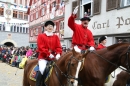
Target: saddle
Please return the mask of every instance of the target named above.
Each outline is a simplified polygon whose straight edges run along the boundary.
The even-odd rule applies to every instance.
[[[43,80],[46,82],[48,78],[51,74],[54,62],[52,61],[48,61],[48,63],[46,65],[45,72],[44,70],[43,76]],[[39,69],[39,65],[38,64],[35,66],[34,67],[30,74],[30,79],[34,81],[36,81],[36,80],[38,73]]]

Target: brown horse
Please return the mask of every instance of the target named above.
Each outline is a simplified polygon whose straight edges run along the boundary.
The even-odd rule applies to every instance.
[[[116,80],[114,81],[113,86],[126,86],[127,82],[127,81],[130,77],[129,73],[125,72],[126,71],[121,71],[117,76]]]
[[[118,67],[121,66],[125,67],[128,70],[130,70],[129,65],[130,67],[130,44],[128,43],[123,43],[119,44],[115,44],[103,49],[91,52],[87,54],[84,54],[85,58],[83,69],[79,72],[79,78],[81,82],[82,86],[104,86],[105,81],[107,76]]]
[[[82,54],[75,52],[74,48],[72,51],[68,52],[61,56],[61,58],[57,61],[56,62],[53,66],[53,69],[51,74],[49,78],[46,83],[47,86],[67,86],[67,83],[68,79],[74,79],[72,78],[76,79],[78,77],[75,77],[78,65],[78,63],[83,61]],[[35,81],[32,81],[29,77],[30,74],[35,65],[37,65],[38,61],[39,60],[32,60],[27,62],[25,67],[24,70],[23,82],[23,86],[35,86]]]

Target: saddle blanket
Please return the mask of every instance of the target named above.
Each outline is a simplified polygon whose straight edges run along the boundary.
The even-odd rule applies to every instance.
[[[39,66],[37,65],[35,66],[34,67],[30,74],[30,79],[34,81],[36,81],[36,80],[38,73],[37,73],[39,70]]]
[[[37,65],[35,66],[34,67],[32,71],[31,70],[30,77],[29,78],[34,81],[36,81],[37,75],[38,77],[39,66]],[[45,73],[43,74],[44,76],[45,83],[47,81],[50,76],[52,72],[53,67],[50,67],[52,68],[48,71],[47,71],[46,75]],[[45,72],[47,69],[46,67]]]

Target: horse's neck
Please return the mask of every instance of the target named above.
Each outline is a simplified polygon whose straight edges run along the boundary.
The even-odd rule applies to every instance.
[[[121,64],[119,64],[121,59],[120,58],[121,54],[123,53],[124,47],[119,47],[119,48],[111,50],[112,51],[107,51],[106,49],[106,55],[105,53],[104,58],[108,60],[109,62],[106,61],[106,67],[107,67],[105,71],[107,70],[110,74],[112,72],[119,66],[121,66]],[[104,64],[104,66],[105,66],[105,65]]]

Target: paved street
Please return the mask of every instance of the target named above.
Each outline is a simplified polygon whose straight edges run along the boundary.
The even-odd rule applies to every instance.
[[[5,63],[1,63],[0,61],[0,86],[22,86],[23,70],[24,69],[18,69],[18,72],[17,69],[16,67],[12,67],[9,65]],[[15,74],[16,70],[17,72],[15,76]]]

